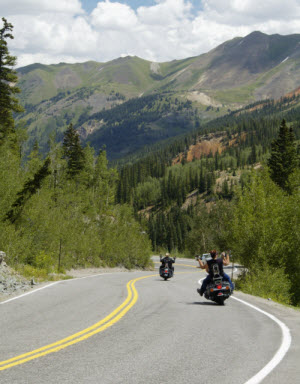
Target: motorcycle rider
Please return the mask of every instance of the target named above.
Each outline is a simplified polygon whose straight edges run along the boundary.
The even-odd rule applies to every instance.
[[[171,270],[172,271],[172,275],[174,275],[174,268],[172,264],[175,263],[176,258],[172,258],[168,252],[167,254],[166,252],[165,257],[160,256],[160,262],[162,263],[160,267],[160,273],[166,265],[166,263]]]
[[[227,254],[223,253],[221,258],[217,258],[218,254],[216,250],[212,250],[211,252],[210,250],[211,259],[204,263],[200,258],[198,259],[199,263],[201,269],[205,269],[208,274],[208,276],[203,280],[201,288],[197,289],[198,293],[202,296],[206,289],[207,285],[211,282],[214,275],[213,270],[213,264],[217,264],[219,268],[219,273],[223,278],[223,279],[228,281],[230,285],[232,291],[234,290],[234,286],[229,276],[225,273],[223,269],[223,265],[225,266],[229,265],[230,261],[229,258],[229,254]]]

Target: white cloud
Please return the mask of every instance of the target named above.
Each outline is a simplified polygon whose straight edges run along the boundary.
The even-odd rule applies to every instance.
[[[188,0],[157,0],[153,6],[144,6],[141,0],[141,6],[135,10],[128,5],[107,0],[99,0],[96,8],[88,15],[82,11],[82,0],[0,0],[3,16],[14,25],[14,40],[9,42],[11,53],[17,56],[19,66],[26,65],[32,62],[57,63],[62,61],[71,62],[80,62],[88,60],[107,61],[127,54],[136,55],[145,59],[156,61],[165,61],[199,55],[236,36],[245,36],[256,29],[269,34],[278,33],[283,34],[300,33],[300,0],[229,0],[202,0],[202,10],[193,13],[192,3]]]
[[[117,3],[112,3],[108,1],[103,2],[99,2],[97,6],[91,14],[91,21],[93,26],[99,29],[103,28],[104,29],[114,30],[131,29],[137,24],[137,17],[134,11],[128,6],[123,4]]]
[[[1,0],[2,13],[4,9],[5,16],[18,15],[35,14],[39,14],[45,12],[65,13],[74,14],[79,14],[83,13],[83,11],[80,0]]]
[[[204,12],[207,16],[226,23],[251,25],[260,22],[270,20],[279,20],[282,22],[291,18],[298,18],[300,15],[300,0],[285,0],[287,1],[279,0],[203,0],[203,4]]]
[[[240,36],[244,36],[250,33],[252,31],[246,26],[234,26],[226,24],[222,24],[212,19],[208,18],[204,14],[200,14],[195,18],[191,24],[191,40],[194,45],[194,50],[196,50],[197,44],[199,47],[199,41],[201,41],[201,49],[205,52],[215,47],[221,43],[232,38]],[[211,31],[208,34],[207,31]]]
[[[145,7],[141,6],[137,11],[140,22],[146,25],[164,25],[169,26],[174,23],[176,24],[181,21],[189,18],[191,9],[191,3],[187,1],[183,0],[163,0],[158,2],[158,4],[150,7]]]
[[[24,17],[22,16],[14,16],[13,21],[15,39],[10,43],[12,47],[20,53],[37,53],[48,56],[52,55],[54,61],[57,62],[59,59],[55,56],[67,56],[65,55],[80,57],[81,55],[90,56],[92,52],[96,50],[97,46],[97,38],[96,34],[91,27],[83,17],[72,18],[65,15],[60,15],[48,14],[46,18],[42,15],[37,17],[31,16]]]

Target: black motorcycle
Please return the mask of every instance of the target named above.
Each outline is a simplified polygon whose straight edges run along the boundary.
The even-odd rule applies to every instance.
[[[173,277],[174,272],[172,268],[166,262],[164,266],[160,266],[159,273],[161,277],[165,280],[167,280],[169,278]],[[162,262],[162,257],[160,257],[160,261]],[[175,262],[176,258],[175,257],[173,262]]]
[[[169,278],[171,278],[173,276],[173,272],[171,268],[170,269],[168,265],[167,265],[164,267],[160,268],[160,276],[166,280]]]
[[[212,279],[212,282],[208,284],[205,293],[204,291],[204,296],[206,299],[211,300],[215,302],[220,305],[224,305],[224,301],[229,298],[232,293],[232,291],[229,282],[225,280],[224,281],[221,275],[220,277],[218,265],[214,265],[213,268],[213,273],[214,275]]]
[[[211,300],[215,302],[220,305],[224,305],[224,301],[229,298],[232,293],[230,285],[228,281],[224,281],[221,277],[214,277],[212,281],[207,287],[205,292],[204,293],[204,297],[209,300]]]

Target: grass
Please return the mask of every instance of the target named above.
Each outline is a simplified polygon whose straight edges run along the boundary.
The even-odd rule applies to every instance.
[[[281,304],[290,305],[292,301],[292,296],[290,292],[291,284],[287,277],[284,273],[283,269],[277,268],[272,267],[266,264],[262,265],[253,265],[251,271],[249,272],[244,271],[236,280],[236,288],[239,289],[245,293],[264,298],[273,300],[273,301]],[[281,281],[280,285],[278,285],[278,281]]]
[[[250,85],[238,88],[229,89],[212,92],[214,98],[220,102],[224,104],[237,104],[237,103],[241,104],[250,103],[255,101],[255,99],[253,95],[253,91],[255,90],[255,86],[251,83]]]
[[[26,265],[21,264],[16,266],[15,267],[16,272],[26,279],[29,280],[33,279],[37,281],[38,282],[55,281],[72,279],[73,277],[66,274],[64,270],[62,270],[59,272],[53,272],[54,268],[51,269],[51,271],[46,269],[47,268],[40,268],[34,267],[30,265]]]
[[[300,312],[300,306],[294,306],[283,301],[279,301],[275,299],[268,297],[265,295],[261,295],[260,293],[256,293],[252,291],[250,293],[248,289],[247,289],[240,287],[237,279],[233,279],[233,281],[235,284],[235,291],[239,291],[243,293],[248,294],[255,297],[259,297],[265,299],[270,299],[274,302],[297,311]]]

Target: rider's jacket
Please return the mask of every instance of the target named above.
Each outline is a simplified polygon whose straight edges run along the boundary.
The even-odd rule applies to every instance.
[[[162,263],[161,267],[165,267],[166,264],[168,264],[169,268],[173,268],[172,265],[172,264],[176,262],[175,261],[174,259],[167,256],[163,258],[162,257],[161,262]]]
[[[224,275],[223,266],[223,262],[222,258],[217,258],[219,259],[215,259],[207,260],[207,262],[209,270],[209,274],[212,278],[214,276],[213,269],[213,265],[216,264],[218,265],[220,277]]]

